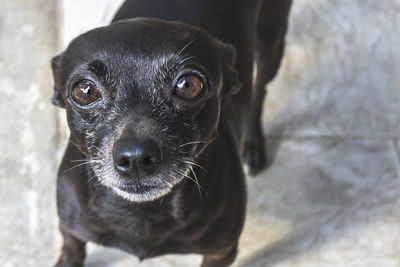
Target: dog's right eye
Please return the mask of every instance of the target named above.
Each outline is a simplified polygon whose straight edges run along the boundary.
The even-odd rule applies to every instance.
[[[89,105],[95,102],[102,97],[99,90],[96,85],[92,82],[88,80],[82,80],[75,85],[72,90],[72,97],[75,102],[80,105],[85,106]]]

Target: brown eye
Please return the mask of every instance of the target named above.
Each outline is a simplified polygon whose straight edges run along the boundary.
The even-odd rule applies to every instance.
[[[199,95],[203,88],[203,84],[198,77],[194,76],[182,76],[177,82],[175,89],[175,94],[179,97],[186,100],[191,100],[195,98],[195,97]]]
[[[99,90],[93,82],[87,80],[83,80],[76,84],[74,88],[73,87],[72,96],[73,100],[80,105],[85,106],[95,102],[96,101],[101,98],[101,95]]]

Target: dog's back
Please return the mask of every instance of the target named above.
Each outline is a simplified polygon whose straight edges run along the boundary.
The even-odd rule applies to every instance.
[[[159,18],[165,20],[180,21],[206,30],[210,35],[228,43],[235,44],[240,39],[247,44],[247,39],[243,33],[247,30],[249,38],[251,34],[251,26],[255,21],[257,17],[253,13],[259,1],[260,0],[220,0],[214,1],[210,0],[200,1],[174,0],[170,1],[158,0],[128,0],[123,5],[115,16],[113,21],[130,18],[139,17]]]

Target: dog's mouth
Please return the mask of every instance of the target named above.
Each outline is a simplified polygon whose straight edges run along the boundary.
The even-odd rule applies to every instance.
[[[164,166],[160,167],[156,172],[149,176],[138,179],[130,177],[130,178],[125,177],[116,171],[111,161],[94,161],[91,166],[99,182],[110,189],[119,196],[126,200],[133,202],[146,202],[153,201],[162,197],[174,190],[175,186],[185,179],[192,179],[190,175],[194,168],[189,164],[184,162],[183,160],[176,162],[163,164]]]
[[[155,200],[162,197],[166,195],[172,191],[174,187],[171,183],[167,184],[158,185],[147,185],[139,183],[137,184],[131,184],[115,185],[109,186],[116,194],[125,199],[132,202],[146,202]],[[176,178],[176,184],[180,182],[180,181],[184,179]]]

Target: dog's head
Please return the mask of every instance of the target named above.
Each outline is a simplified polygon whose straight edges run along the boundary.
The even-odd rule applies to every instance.
[[[90,165],[100,183],[111,188],[118,194],[128,200],[137,202],[154,200],[170,192],[172,188],[190,174],[190,168],[195,164],[196,158],[213,140],[217,133],[220,111],[221,101],[238,89],[237,75],[234,70],[235,52],[233,48],[214,39],[205,32],[195,27],[181,23],[141,18],[116,22],[107,27],[95,29],[74,39],[65,52],[53,59],[52,65],[55,82],[53,103],[66,109],[68,123],[71,131],[70,142],[78,147],[89,159]]]

